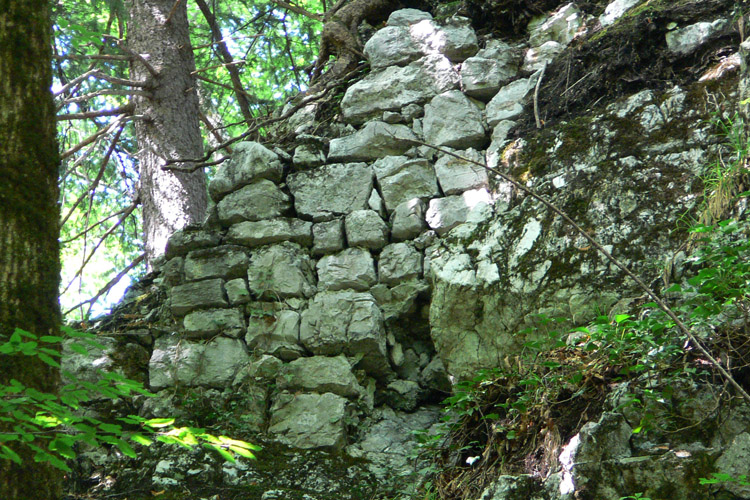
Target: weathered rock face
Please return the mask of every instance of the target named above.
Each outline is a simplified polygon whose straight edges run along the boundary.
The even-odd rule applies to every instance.
[[[677,250],[683,237],[672,231],[681,215],[693,208],[701,192],[700,174],[722,148],[707,120],[705,93],[716,92],[738,101],[732,74],[708,83],[694,78],[648,90],[636,84],[606,88],[589,108],[557,118],[534,116],[534,94],[551,77],[548,68],[574,53],[578,38],[608,35],[597,24],[613,29],[641,4],[636,0],[618,0],[593,14],[589,5],[564,4],[532,23],[525,39],[487,40],[482,49],[467,21],[456,17],[441,23],[414,9],[399,10],[364,46],[373,71],[345,91],[335,132],[315,136],[310,107],[290,119],[298,143],[287,152],[254,143],[240,143],[232,160],[218,170],[209,189],[217,208],[206,224],[179,232],[168,241],[166,262],[154,284],[168,298],[139,329],[151,340],[138,345],[149,354],[148,381],[164,401],[186,389],[220,400],[247,390],[254,402],[246,408],[253,428],[269,439],[298,449],[338,451],[368,462],[350,467],[356,485],[378,476],[381,493],[404,479],[414,442],[408,433],[429,427],[440,415],[430,403],[450,392],[452,380],[471,378],[479,369],[495,367],[537,334],[518,334],[543,314],[579,322],[611,309],[618,300],[639,295],[614,266],[602,258],[553,212],[483,167],[485,161],[540,193],[571,216],[629,268],[642,275]],[[693,457],[658,452],[632,436],[633,418],[614,403],[599,421],[587,424],[561,457],[562,468],[543,483],[531,476],[502,476],[480,499],[617,500],[638,482],[663,485],[671,498],[697,499],[689,489],[709,463],[730,474],[742,473],[749,452],[748,419],[739,416],[704,440],[679,441]],[[707,20],[693,20],[663,36],[663,42],[680,68],[728,31],[729,7]],[[253,498],[302,498],[301,490],[319,499],[362,498],[326,479],[314,478],[304,485],[268,487]],[[255,481],[261,473],[246,464],[205,474],[211,480],[235,485]],[[153,485],[169,487],[169,470],[189,474],[192,461],[166,460],[154,464]],[[749,493],[736,484],[730,492],[741,499]],[[75,372],[88,376],[82,363],[71,363]],[[110,367],[110,357],[101,356],[102,367]],[[669,478],[675,467],[682,476]]]

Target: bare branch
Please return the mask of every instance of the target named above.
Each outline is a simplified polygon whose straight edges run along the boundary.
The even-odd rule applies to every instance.
[[[129,86],[134,87],[145,87],[149,86],[149,82],[136,81],[118,78],[98,71],[96,77],[111,83]]]
[[[222,37],[221,31],[214,15],[204,0],[195,0],[210,27],[214,39],[219,41],[216,47],[217,52],[226,65],[226,68],[230,75],[230,79],[232,83],[232,89],[235,93],[240,110],[245,120],[249,121],[253,119],[248,100],[246,99],[245,94],[238,70],[234,65],[234,60],[225,42],[221,41]]]
[[[104,54],[93,54],[89,55],[85,54],[79,54],[73,55],[67,54],[69,55],[59,55],[53,56],[53,59],[60,60],[88,60],[86,59],[94,60],[115,61],[119,61],[130,62],[133,58],[133,56],[116,55]]]
[[[74,79],[64,86],[59,90],[57,92],[53,93],[53,97],[56,97],[64,93],[71,88],[91,76],[96,74],[99,70],[95,69],[91,69],[93,70],[88,71]]]
[[[153,67],[143,56],[132,51],[127,47],[125,41],[113,36],[109,35],[102,35],[107,39],[111,40],[117,43],[118,47],[124,52],[130,56],[129,60],[136,59],[144,65],[149,72],[153,77],[158,77],[158,73]]]
[[[80,113],[75,113],[56,116],[57,121],[85,119],[107,116],[114,116],[122,114],[129,114],[133,112],[135,108],[134,104],[129,103],[121,107],[109,110],[102,110]]]
[[[75,235],[67,239],[59,241],[61,245],[63,245],[72,242],[81,237],[86,235],[95,228],[107,221],[111,219],[120,215],[129,209],[129,206],[113,213],[102,219],[87,227],[82,231]]]
[[[88,317],[95,302],[103,295],[109,292],[109,290],[113,287],[130,271],[142,262],[145,258],[145,253],[143,253],[134,260],[111,280],[91,298],[76,305],[63,313],[64,316],[75,310],[89,303],[89,307],[85,316]]]
[[[195,75],[197,79],[226,89],[232,91],[237,91],[233,87],[212,79],[210,79],[200,75]],[[255,100],[255,96],[252,95],[241,89],[238,90],[239,94],[252,99]]]
[[[88,194],[94,192],[103,176],[106,167],[118,141],[124,129],[125,123],[121,124],[119,129],[112,140],[111,144],[101,162],[99,170],[96,176],[84,193],[83,192],[71,207],[67,214],[63,218],[60,224],[62,227],[77,207]]]
[[[122,123],[126,123],[138,119],[142,119],[143,115],[122,115],[112,122],[98,131],[61,154],[61,161],[71,156],[84,147],[93,142],[103,135],[109,133]]]
[[[196,75],[199,73],[215,69],[224,67],[228,69],[232,66],[244,65],[247,61],[242,60],[240,61],[234,61],[230,63],[224,63],[203,68],[195,70],[196,71],[191,72],[191,75]]]
[[[309,18],[317,21],[322,22],[324,17],[318,14],[312,13],[301,7],[292,4],[283,0],[272,0],[272,2],[281,7],[290,11]]]
[[[150,98],[154,96],[149,92],[141,90],[109,89],[103,89],[92,93],[86,94],[68,99],[62,102],[60,106],[63,107],[69,104],[86,101],[104,95],[116,95],[125,96],[138,95]]]

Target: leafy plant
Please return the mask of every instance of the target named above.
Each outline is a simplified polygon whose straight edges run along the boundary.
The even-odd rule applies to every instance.
[[[63,375],[74,382],[62,386],[58,394],[44,393],[12,379],[8,385],[0,385],[0,420],[6,423],[6,430],[0,433],[0,457],[21,464],[21,457],[9,444],[15,447],[26,447],[35,452],[34,461],[47,462],[59,469],[70,471],[64,460],[76,457],[75,447],[78,442],[93,446],[112,445],[127,457],[136,458],[137,454],[133,445],[149,446],[156,441],[191,448],[199,446],[215,451],[227,461],[234,462],[237,456],[252,458],[259,448],[252,444],[225,436],[215,436],[200,428],[185,426],[175,426],[175,418],[158,418],[148,419],[135,415],[120,417],[112,422],[85,415],[80,411],[86,402],[102,398],[116,400],[139,394],[148,397],[154,396],[138,382],[113,372],[101,373],[101,378],[95,383],[76,379],[71,373],[64,371]],[[63,327],[64,336],[39,336],[17,328],[7,341],[0,345],[0,355],[35,357],[53,367],[60,368],[58,347],[67,338],[78,339],[70,348],[81,354],[88,354],[87,347],[105,348],[95,340],[95,335],[76,331]]]

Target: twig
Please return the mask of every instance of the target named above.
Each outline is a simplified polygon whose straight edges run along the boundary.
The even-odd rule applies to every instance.
[[[485,163],[478,162],[461,156],[445,149],[417,140],[409,140],[413,143],[428,147],[471,164],[477,165],[493,173],[541,203],[559,216],[570,225],[609,261],[619,268],[643,290],[675,324],[679,329],[719,372],[739,393],[746,401],[750,404],[750,395],[714,357],[709,352],[668,305],[642,280],[617,259],[564,212],[556,206],[519,181],[495,168],[490,167]]]
[[[539,115],[538,102],[538,97],[540,86],[546,70],[547,63],[545,62],[541,70],[540,76],[538,78],[535,87],[533,102],[533,106],[536,125],[537,129],[541,129],[543,124],[542,123]]]
[[[175,0],[175,1],[170,11],[164,24],[166,24],[170,22],[173,15],[174,15],[179,4],[182,0]]]
[[[312,13],[301,7],[294,5],[283,0],[270,0],[278,6],[301,15],[317,21],[322,22],[324,18],[318,14]]]
[[[154,97],[150,92],[139,90],[113,89],[103,89],[98,91],[67,99],[60,104],[60,108],[73,103],[86,101],[90,99],[105,95],[118,95],[123,96],[138,95],[150,98]]]
[[[131,114],[135,109],[134,104],[129,103],[121,107],[109,110],[103,110],[80,113],[75,113],[56,116],[56,121],[72,120],[85,119],[109,116],[114,116],[122,114]]]
[[[124,41],[116,37],[109,35],[103,35],[104,38],[114,41],[122,51],[131,56],[129,59],[135,58],[142,63],[153,77],[158,77],[158,72],[143,56],[139,54],[134,52],[127,47]]]
[[[67,55],[59,55],[53,56],[53,59],[58,60],[83,60],[88,59],[95,60],[116,61],[120,61],[129,62],[134,58],[131,56],[116,55],[102,54],[96,54],[88,55],[84,54],[74,55],[69,54]]]

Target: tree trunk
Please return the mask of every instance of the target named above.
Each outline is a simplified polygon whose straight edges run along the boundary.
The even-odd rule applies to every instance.
[[[53,101],[50,92],[51,78],[50,24],[47,0],[18,0],[0,2],[0,155],[0,341],[6,341],[16,327],[41,335],[56,335],[59,329],[60,317],[58,299],[60,267],[59,258],[58,158]],[[6,460],[0,461],[0,498],[11,500],[53,500],[60,497],[61,473],[46,463],[35,463],[30,449],[14,448],[24,461],[21,466]],[[55,392],[59,379],[58,371],[35,359],[24,356],[0,356],[0,386],[14,378],[25,385],[47,392]]]
[[[140,194],[143,210],[144,239],[148,265],[164,252],[167,239],[172,233],[190,223],[201,222],[206,212],[207,200],[205,175],[201,169],[189,173],[162,169],[166,160],[201,158],[203,154],[202,140],[199,125],[199,104],[196,91],[195,64],[189,34],[185,1],[165,0],[131,0],[127,39],[130,50],[144,58],[150,67],[137,59],[131,66],[131,74],[134,80],[149,81],[153,98],[135,97],[136,115],[145,115],[145,120],[136,121],[135,128],[139,150],[140,174]],[[189,169],[193,164],[186,162],[172,165],[180,169]]]

